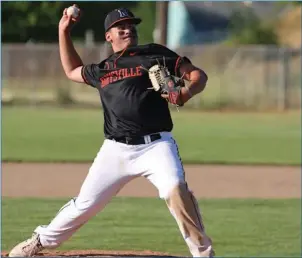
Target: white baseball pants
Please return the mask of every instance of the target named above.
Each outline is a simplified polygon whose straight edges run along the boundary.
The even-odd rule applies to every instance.
[[[170,211],[175,219],[193,257],[210,257],[208,256],[202,256],[211,249],[211,241],[205,233],[196,199],[188,189],[185,179],[182,163],[179,156],[177,145],[170,132],[161,132],[161,139],[150,143],[138,145],[129,145],[110,140],[105,140],[89,170],[88,174],[83,183],[77,198],[73,199],[63,206],[54,218],[49,225],[39,226],[34,231],[39,234],[41,243],[46,248],[55,248],[71,237],[74,233],[92,217],[102,210],[106,205],[122,188],[127,183],[136,177],[141,176],[146,178],[158,189],[160,198],[165,200]]]

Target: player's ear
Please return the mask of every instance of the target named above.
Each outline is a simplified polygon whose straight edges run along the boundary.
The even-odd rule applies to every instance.
[[[106,31],[105,37],[106,41],[111,43],[112,41],[112,39],[110,31],[108,31],[107,33]]]

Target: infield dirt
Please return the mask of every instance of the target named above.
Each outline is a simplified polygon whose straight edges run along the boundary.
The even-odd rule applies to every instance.
[[[301,188],[300,167],[270,166],[227,166],[205,165],[185,165],[186,178],[191,189],[198,198],[299,198],[301,193]],[[76,196],[91,164],[49,163],[4,163],[2,166],[2,196],[7,197],[61,197]],[[159,197],[156,188],[144,178],[137,178],[124,187],[117,196],[140,197]]]

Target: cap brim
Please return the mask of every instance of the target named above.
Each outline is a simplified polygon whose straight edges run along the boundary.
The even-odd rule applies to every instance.
[[[132,17],[128,17],[126,18],[122,18],[116,21],[110,25],[107,29],[107,31],[113,27],[117,26],[120,23],[124,21],[128,21],[129,23],[136,24],[136,25],[140,24],[142,20],[140,19],[142,18]]]

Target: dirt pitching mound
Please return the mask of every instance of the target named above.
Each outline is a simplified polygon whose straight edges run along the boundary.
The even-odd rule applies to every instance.
[[[170,255],[166,253],[150,251],[151,250],[139,251],[115,251],[93,250],[73,250],[71,251],[44,251],[36,255],[35,257],[95,257],[93,258],[100,257],[176,257]],[[2,252],[1,255],[3,257],[8,257],[8,253],[6,252]]]

